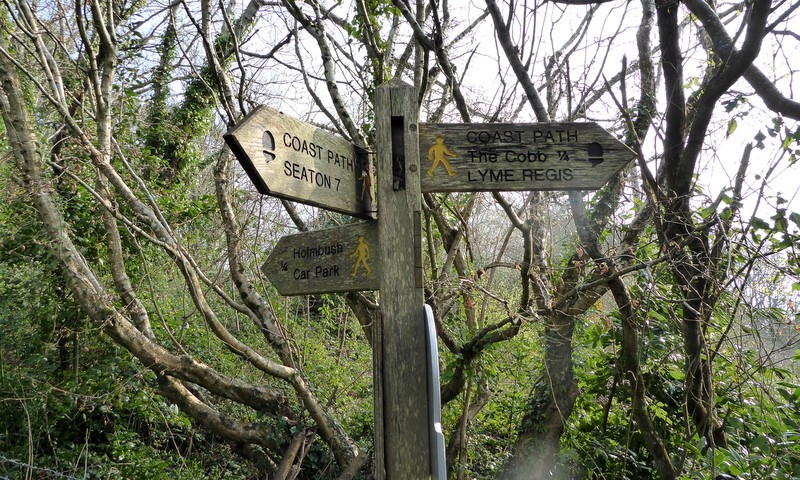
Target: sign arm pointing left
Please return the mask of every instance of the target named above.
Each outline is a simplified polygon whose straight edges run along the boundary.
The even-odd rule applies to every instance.
[[[376,214],[372,181],[372,167],[369,154],[343,138],[318,127],[292,118],[266,106],[259,106],[223,136],[226,142],[259,192],[366,219],[374,219]]]

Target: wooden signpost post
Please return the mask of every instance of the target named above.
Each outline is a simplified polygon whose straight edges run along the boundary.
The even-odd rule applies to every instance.
[[[635,153],[595,123],[483,124],[418,124],[417,95],[413,87],[394,79],[376,89],[376,164],[380,215],[377,222],[368,222],[282,237],[262,268],[281,295],[293,295],[380,289],[380,318],[373,326],[375,433],[375,479],[401,480],[441,479],[444,475],[443,442],[438,411],[431,403],[438,402],[437,382],[430,379],[429,350],[435,348],[435,332],[423,313],[423,275],[421,245],[421,193],[458,191],[597,190],[632,159]],[[226,141],[260,192],[364,218],[376,218],[368,156],[358,154],[354,146],[340,137],[261,106],[225,135]]]
[[[421,248],[421,206],[419,149],[417,141],[417,94],[414,88],[394,78],[376,90],[376,169],[378,173],[379,237],[382,265],[380,305],[381,321],[378,329],[373,327],[374,345],[379,346],[380,357],[376,368],[374,382],[380,382],[375,402],[375,424],[376,479],[414,480],[429,479],[432,473],[431,425],[428,398],[426,327],[423,312],[423,278]]]

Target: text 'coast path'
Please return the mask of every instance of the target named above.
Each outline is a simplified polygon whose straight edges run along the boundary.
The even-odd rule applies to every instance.
[[[595,190],[601,187],[635,156],[634,152],[608,132],[595,123],[537,123],[533,124],[419,124],[419,147],[421,166],[421,189],[423,193],[455,191]]]
[[[285,115],[264,105],[254,110],[223,137],[260,193],[296,201],[362,218],[375,218],[371,169],[367,155],[360,153],[352,143],[328,131]]]

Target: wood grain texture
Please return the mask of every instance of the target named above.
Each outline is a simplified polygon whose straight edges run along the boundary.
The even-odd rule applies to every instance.
[[[382,447],[384,472],[375,470],[377,478],[412,480],[430,478],[430,424],[428,411],[426,333],[424,321],[420,241],[420,206],[417,109],[415,88],[393,79],[376,91],[376,127],[380,248],[382,261],[380,306],[382,315],[382,418],[375,417],[383,431]],[[376,433],[376,453],[381,442]]]
[[[421,173],[421,189],[422,193],[457,191],[520,191],[543,190],[595,190],[603,186],[615,174],[634,158],[634,152],[608,132],[595,123],[535,123],[531,124],[420,124],[419,141],[419,153],[423,169]]]
[[[320,293],[337,293],[366,290],[378,290],[380,278],[381,266],[378,237],[378,227],[376,222],[361,222],[333,228],[301,233],[282,237],[278,242],[262,267],[263,271],[281,295],[302,295]]]
[[[223,137],[259,192],[367,219],[375,217],[374,194],[372,183],[372,168],[369,162],[369,157],[344,138],[310,124],[302,122],[266,106],[260,106],[249,114]]]

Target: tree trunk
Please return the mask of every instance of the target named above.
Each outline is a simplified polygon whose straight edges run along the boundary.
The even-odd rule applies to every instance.
[[[534,387],[535,393],[531,397],[527,410],[522,420],[517,441],[513,450],[513,456],[499,477],[503,480],[565,478],[568,470],[559,464],[560,438],[563,433],[566,420],[571,413],[578,395],[578,389],[572,366],[574,317],[557,313],[545,322],[545,364],[543,374]]]

